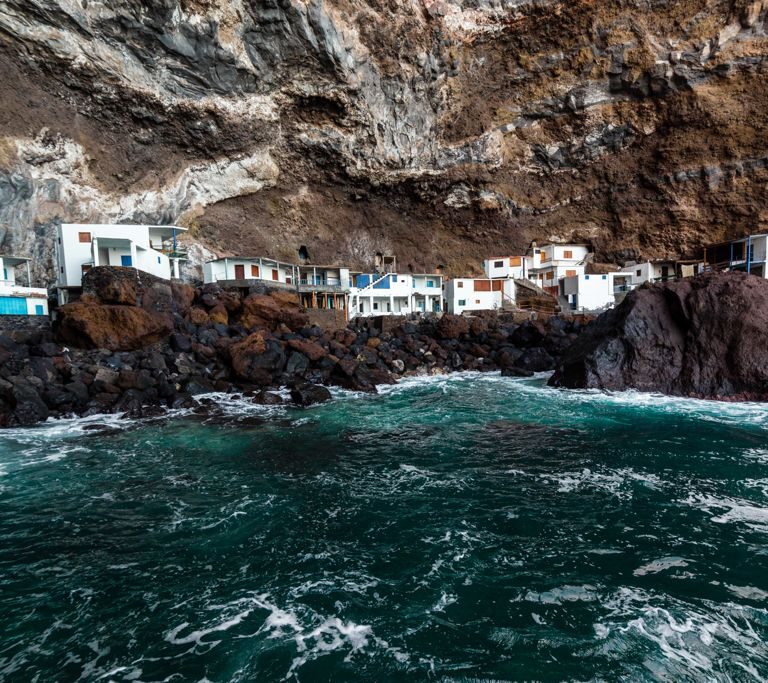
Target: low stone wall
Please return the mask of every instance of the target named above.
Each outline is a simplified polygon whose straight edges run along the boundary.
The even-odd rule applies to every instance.
[[[41,330],[51,330],[51,318],[47,316],[2,315],[0,315],[0,334],[6,334],[14,331]]]
[[[314,325],[324,330],[336,330],[346,327],[347,323],[345,311],[336,309],[305,309],[311,325]]]

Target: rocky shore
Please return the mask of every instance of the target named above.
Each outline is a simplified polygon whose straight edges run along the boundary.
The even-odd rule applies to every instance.
[[[620,305],[600,316],[565,354],[549,384],[560,387],[620,390],[633,389],[700,398],[721,400],[768,401],[768,358],[763,357],[768,347],[768,280],[741,272],[707,274],[667,283],[647,284],[629,294]]]
[[[0,333],[0,426],[28,426],[56,416],[122,413],[138,417],[156,414],[166,409],[198,405],[192,397],[209,392],[236,392],[259,404],[284,401],[273,389],[287,386],[296,405],[309,405],[330,398],[328,386],[375,393],[377,385],[393,383],[403,376],[468,370],[497,371],[522,376],[552,369],[582,331],[582,322],[554,317],[545,322],[516,320],[512,314],[492,314],[470,318],[449,315],[413,320],[369,319],[343,329],[327,330],[311,325],[294,292],[260,287],[227,290],[215,284],[198,287],[166,282],[132,269],[99,267],[85,274],[82,298],[61,308],[55,329],[15,329]]]

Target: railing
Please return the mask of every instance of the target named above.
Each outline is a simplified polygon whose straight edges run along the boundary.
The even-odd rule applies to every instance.
[[[329,277],[325,278],[319,277],[315,278],[309,277],[305,277],[300,280],[300,285],[321,286],[341,286],[341,279],[337,278],[331,278]]]

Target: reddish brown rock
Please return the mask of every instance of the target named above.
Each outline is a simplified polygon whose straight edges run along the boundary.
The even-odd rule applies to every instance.
[[[198,325],[204,325],[210,322],[210,319],[207,312],[203,309],[198,307],[193,307],[189,312],[189,319],[193,324]]]
[[[142,348],[168,337],[173,328],[172,320],[168,314],[155,313],[133,306],[101,305],[85,301],[77,301],[59,308],[59,320],[58,335],[63,342],[79,348],[103,348],[115,351],[124,351]]]
[[[195,290],[191,285],[172,280],[171,289],[173,298],[177,311],[183,316],[188,314],[189,312],[195,297]]]
[[[437,332],[440,338],[445,339],[458,339],[468,333],[470,328],[468,320],[461,316],[445,314],[437,324]]]
[[[211,322],[215,324],[222,324],[227,325],[229,322],[229,315],[226,307],[222,304],[218,304],[210,310],[208,316]]]
[[[310,341],[298,339],[290,339],[287,343],[289,347],[305,355],[310,361],[315,362],[328,355],[327,354],[326,350],[318,344]]]
[[[232,344],[229,349],[230,358],[233,371],[241,379],[261,385],[271,384],[272,377],[282,371],[286,361],[285,354],[281,344],[277,341],[268,337],[265,332],[255,332],[239,342]]]
[[[248,329],[259,327],[275,330],[282,324],[286,325],[289,330],[296,331],[306,326],[309,321],[308,316],[301,310],[297,295],[287,292],[277,291],[270,295],[262,294],[251,294],[243,302],[240,323]]]
[[[633,389],[707,398],[768,400],[768,280],[743,273],[721,273],[704,275],[671,283],[647,285],[633,292],[616,308],[601,315],[566,352],[549,384],[568,388]]]

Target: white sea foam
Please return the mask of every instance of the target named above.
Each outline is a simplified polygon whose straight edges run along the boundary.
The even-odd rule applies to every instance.
[[[514,601],[518,602],[522,601],[553,605],[560,605],[570,602],[594,602],[597,598],[597,589],[591,585],[586,584],[584,585],[565,585],[541,592],[529,591],[517,597]]]
[[[719,524],[738,523],[760,532],[768,533],[768,507],[756,505],[752,502],[741,499],[700,494],[692,494],[680,502],[702,510],[711,515],[711,521]]]
[[[678,557],[665,557],[649,562],[634,570],[633,576],[643,576],[662,572],[672,568],[681,568],[689,566],[690,560]]]
[[[705,601],[695,606],[672,600],[668,596],[658,597],[653,593],[633,588],[624,587],[601,600],[601,607],[607,611],[606,616],[594,624],[595,635],[603,644],[598,651],[601,656],[622,657],[628,648],[634,649],[640,647],[632,641],[638,640],[653,644],[665,658],[652,662],[659,680],[691,679],[730,680],[730,676],[722,678],[719,668],[725,652],[729,662],[745,669],[768,664],[768,648],[753,626],[753,622],[763,622],[768,614],[767,610],[755,610],[738,605],[717,603]],[[665,607],[659,607],[658,602],[664,602]]]
[[[657,489],[663,486],[662,480],[654,474],[637,472],[630,468],[623,468],[615,470],[594,471],[588,467],[578,471],[540,474],[539,478],[543,481],[557,485],[557,491],[563,493],[577,492],[591,489],[603,491],[617,497],[626,499],[632,497],[632,484],[640,484],[650,489]]]

